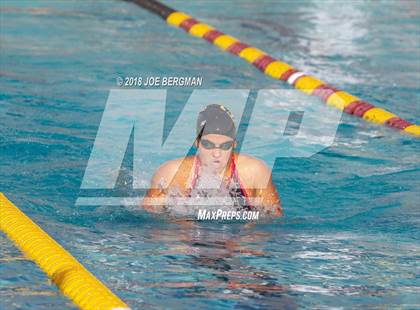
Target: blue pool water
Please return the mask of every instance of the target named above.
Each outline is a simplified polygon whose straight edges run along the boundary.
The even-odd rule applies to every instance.
[[[285,215],[280,221],[248,227],[241,224],[199,224],[189,227],[151,218],[131,208],[75,206],[76,199],[84,193],[80,187],[109,91],[115,87],[115,76],[158,75],[202,75],[205,88],[288,89],[285,85],[267,77],[241,60],[179,30],[169,27],[158,18],[125,1],[2,1],[0,21],[0,190],[41,226],[134,309],[184,309],[188,307],[203,309],[375,309],[391,308],[412,309],[419,307],[419,174],[418,139],[344,114],[333,145],[310,158],[278,158],[273,171],[273,178],[281,196]],[[193,2],[165,0],[167,4],[194,16],[344,90],[389,110],[410,121],[420,121],[419,100],[419,17],[419,1],[360,1],[356,2],[298,1],[273,2],[269,1],[201,1]],[[0,233],[0,309],[71,309],[75,306],[59,293],[37,266],[22,255],[4,235]],[[186,90],[172,89],[171,114],[185,98]],[[270,154],[275,146],[269,145],[266,151]]]

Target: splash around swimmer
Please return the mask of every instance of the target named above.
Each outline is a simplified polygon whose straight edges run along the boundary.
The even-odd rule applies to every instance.
[[[179,214],[190,214],[198,212],[203,208],[210,209],[223,209],[227,211],[260,211],[272,217],[279,217],[283,215],[280,199],[272,178],[271,171],[263,161],[251,156],[234,152],[236,145],[236,127],[231,113],[224,105],[210,104],[198,114],[196,129],[197,135],[194,144],[197,148],[196,155],[170,160],[159,167],[152,178],[151,185],[142,203],[144,209],[151,212],[159,213],[171,210]]]

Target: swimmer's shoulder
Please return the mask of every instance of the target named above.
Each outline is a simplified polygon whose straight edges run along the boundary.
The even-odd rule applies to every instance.
[[[253,156],[245,154],[235,153],[236,166],[241,177],[247,184],[255,186],[259,185],[259,180],[263,181],[271,177],[271,170],[264,161],[257,158]]]
[[[257,172],[262,170],[267,171],[268,167],[264,161],[250,155],[238,153],[235,153],[235,159],[236,165],[239,169],[252,172]]]
[[[192,165],[194,160],[194,156],[189,156],[187,157],[170,160],[162,164],[156,171],[153,177],[153,183],[156,184],[163,182],[168,184],[175,178],[181,176],[185,173],[184,170],[189,170]]]

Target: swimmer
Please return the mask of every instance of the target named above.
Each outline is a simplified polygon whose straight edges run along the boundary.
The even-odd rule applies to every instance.
[[[271,171],[263,161],[251,156],[233,152],[236,145],[236,130],[232,115],[228,109],[221,105],[211,104],[199,113],[196,126],[197,138],[194,143],[197,148],[197,154],[168,161],[159,167],[152,178],[151,187],[146,194],[142,204],[143,209],[153,212],[163,212],[168,204],[167,200],[172,187],[176,188],[180,195],[187,198],[194,197],[214,197],[214,190],[206,188],[206,180],[218,180],[216,187],[218,194],[222,193],[231,199],[233,207],[238,211],[261,211],[273,217],[279,217],[283,215],[280,199],[275,186],[272,181]]]

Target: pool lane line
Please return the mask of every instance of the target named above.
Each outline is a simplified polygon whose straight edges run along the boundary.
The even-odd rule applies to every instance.
[[[76,305],[85,310],[94,309],[102,310],[113,309],[130,309],[127,305],[114,294],[59,244],[37,225],[7,198],[4,194],[0,192],[0,230],[4,232],[21,250],[26,256],[36,262],[38,265],[59,288],[63,294],[70,298]]]
[[[416,136],[420,136],[420,126],[407,121],[392,113],[384,109],[380,108],[346,92],[335,88],[330,85],[307,74],[298,70],[287,63],[278,60],[272,57],[265,52],[259,49],[242,42],[238,39],[222,32],[207,24],[203,23],[183,12],[177,11],[155,0],[124,0],[134,3],[166,20],[168,24],[183,29],[191,35],[202,38],[220,48],[244,59],[265,74],[275,79],[286,82],[297,89],[309,95],[319,96],[327,105],[333,106],[343,111],[348,114],[356,116],[371,122],[387,126]]]

